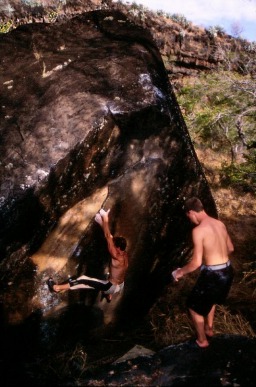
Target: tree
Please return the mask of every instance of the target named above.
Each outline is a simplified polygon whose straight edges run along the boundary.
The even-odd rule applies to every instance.
[[[236,21],[231,24],[231,33],[234,37],[239,38],[244,30],[244,29],[240,23],[239,21]]]
[[[245,187],[252,187],[252,190],[256,191],[256,136],[255,132],[256,112],[256,80],[248,74],[242,75],[229,71],[220,71],[201,75],[191,84],[184,86],[178,93],[177,97],[185,118],[192,140],[196,147],[202,145],[207,146],[216,152],[224,154],[229,162],[224,165],[222,170],[223,182],[233,184],[241,183]]]

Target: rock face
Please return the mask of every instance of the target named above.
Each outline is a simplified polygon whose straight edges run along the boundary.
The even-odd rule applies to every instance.
[[[251,387],[255,385],[256,370],[255,363],[256,347],[255,339],[237,335],[218,335],[212,339],[209,347],[205,349],[200,349],[191,341],[169,346],[152,354],[148,349],[140,346],[135,346],[122,356],[105,364],[97,365],[91,368],[86,365],[86,357],[85,348],[80,345],[71,353],[62,355],[66,365],[61,364],[59,354],[52,356],[48,353],[44,360],[39,361],[32,356],[30,362],[26,358],[27,354],[21,358],[18,369],[11,373],[7,371],[14,367],[14,362],[17,358],[17,353],[6,353],[0,364],[2,386],[15,386],[22,383],[28,386],[48,386],[52,385],[61,386],[161,386],[206,386],[213,387],[230,386]],[[3,352],[5,348],[1,346]]]
[[[184,199],[192,195],[200,196],[209,214],[217,216],[213,199],[192,145],[159,52],[148,32],[128,21],[121,12],[94,11],[77,16],[70,20],[52,24],[29,24],[21,26],[7,34],[0,36],[1,69],[0,73],[1,95],[0,189],[1,309],[3,328],[10,328],[10,337],[15,337],[10,327],[15,324],[25,324],[24,343],[32,334],[31,325],[37,341],[47,349],[57,342],[56,336],[65,330],[65,341],[74,327],[77,314],[75,306],[81,304],[82,312],[73,339],[78,342],[96,326],[111,322],[132,321],[146,313],[158,295],[171,280],[171,270],[186,259],[190,250],[191,227],[182,209]],[[103,278],[107,270],[109,256],[102,231],[93,218],[100,207],[111,208],[111,229],[113,234],[121,234],[127,238],[130,263],[124,291],[109,304],[100,301],[94,291],[57,294],[50,294],[45,282],[51,274],[58,282],[70,275],[85,273],[90,276]],[[52,319],[57,322],[53,329],[51,325]]]
[[[246,338],[246,337],[222,335],[218,337],[213,338],[210,346],[206,349],[199,349],[193,342],[186,342],[179,345],[173,345],[166,348],[153,355],[146,355],[138,357],[134,359],[126,360],[99,369],[98,374],[89,375],[83,379],[83,383],[88,386],[153,386],[206,386],[212,387],[230,385],[238,385],[242,387],[253,386],[253,382],[256,375],[255,366],[255,340]]]
[[[166,14],[162,11],[154,12],[140,4],[123,2],[118,2],[110,0],[66,0],[58,2],[54,0],[41,0],[37,2],[17,0],[2,0],[0,7],[0,19],[5,23],[5,28],[15,29],[17,25],[35,22],[44,22],[51,23],[71,18],[84,12],[103,9],[118,10],[125,14],[129,20],[150,31],[163,59],[168,75],[173,87],[179,88],[185,79],[197,77],[202,72],[212,71],[222,68],[238,72],[255,74],[255,45],[240,38],[235,38],[227,34],[221,28],[211,27],[207,29],[194,25],[183,16],[175,14],[171,15]]]

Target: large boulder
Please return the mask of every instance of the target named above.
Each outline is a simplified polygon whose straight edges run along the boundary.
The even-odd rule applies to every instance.
[[[117,316],[144,314],[157,296],[171,280],[171,270],[187,258],[191,248],[190,237],[191,227],[182,209],[184,199],[192,195],[200,196],[209,214],[217,216],[216,208],[203,172],[196,155],[160,55],[149,32],[129,22],[121,12],[93,11],[53,24],[40,23],[23,25],[0,37],[1,70],[0,75],[1,90],[0,143],[0,234],[2,298],[4,313],[7,323],[22,321],[37,310],[46,315],[59,308],[77,302],[77,295],[50,295],[44,281],[52,274],[57,280],[83,273],[104,278],[109,259],[106,244],[101,230],[93,218],[101,207],[110,208],[111,230],[113,234],[121,234],[127,238],[130,263],[124,294],[111,306],[103,305],[104,321],[113,321]],[[88,292],[84,298],[85,305],[101,306],[96,292]]]

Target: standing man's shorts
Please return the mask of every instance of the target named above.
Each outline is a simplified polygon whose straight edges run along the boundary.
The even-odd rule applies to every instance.
[[[187,299],[187,307],[192,310],[198,314],[203,316],[207,316],[210,311],[215,303],[220,305],[224,303],[228,295],[233,279],[234,275],[234,271],[229,260],[227,263],[219,265],[201,265],[201,271],[196,283]]]

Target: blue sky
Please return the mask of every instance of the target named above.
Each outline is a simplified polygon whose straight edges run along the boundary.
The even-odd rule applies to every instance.
[[[250,41],[256,41],[256,0],[179,0],[136,0],[128,1],[122,0],[122,2],[131,4],[134,2],[141,4],[154,11],[161,10],[171,14],[176,13],[180,14],[186,17],[187,20],[193,22],[193,24],[204,27],[214,26],[218,25],[223,27],[228,34],[234,35],[234,26],[237,26],[236,31],[239,31],[241,37]]]

